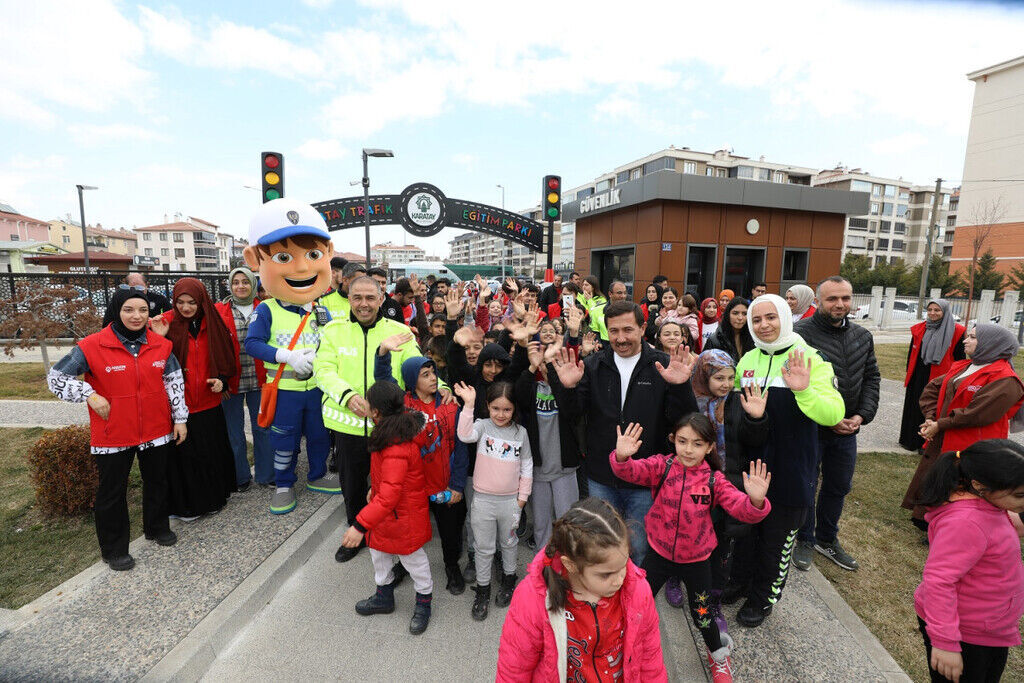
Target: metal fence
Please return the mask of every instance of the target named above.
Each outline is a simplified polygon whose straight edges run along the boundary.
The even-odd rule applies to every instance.
[[[91,304],[101,318],[118,286],[124,283],[125,273],[88,273],[0,273],[0,300],[11,300],[23,287],[72,289],[77,292],[75,299],[84,299]],[[182,277],[193,277],[203,282],[214,301],[219,301],[230,295],[226,272],[173,272],[164,271],[145,274],[151,291],[156,291],[170,299],[174,284]]]
[[[900,295],[895,298],[894,310],[891,322],[894,327],[908,326],[918,321],[917,312],[918,298],[914,296],[906,296]],[[871,293],[854,293],[851,314],[855,319],[865,319],[869,317],[872,298]],[[967,297],[944,297],[950,305],[950,310],[958,322],[966,323],[968,301]],[[990,322],[1000,322],[1003,303],[1003,299],[996,299],[991,303]],[[1016,328],[1024,316],[1024,300],[1020,300],[1017,305],[1015,318],[1012,327]],[[977,317],[981,302],[979,298],[973,298],[970,305],[970,317],[973,322]]]

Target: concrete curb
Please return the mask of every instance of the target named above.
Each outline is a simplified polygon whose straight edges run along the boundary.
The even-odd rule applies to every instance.
[[[300,527],[229,594],[140,680],[145,681],[198,681],[235,636],[273,596],[296,569],[306,562],[326,536],[336,530],[344,519],[345,511],[342,496],[331,496]]]
[[[704,662],[704,648],[702,636],[692,625],[687,616],[687,609],[672,608],[665,600],[663,590],[656,600],[659,616],[659,621],[664,661],[669,674],[669,680],[678,683],[704,683],[711,680]]]
[[[854,639],[885,677],[887,681],[911,683],[911,679],[845,601],[827,578],[812,564],[811,570],[805,573],[810,584],[839,622],[850,632]]]

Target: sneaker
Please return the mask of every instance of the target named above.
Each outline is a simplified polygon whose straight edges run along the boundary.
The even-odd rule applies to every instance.
[[[463,577],[466,584],[476,583],[476,578],[475,557],[473,551],[468,551],[468,561],[466,567],[463,572]]]
[[[416,602],[413,615],[410,621],[409,628],[410,633],[414,635],[422,634],[427,628],[430,619],[432,594],[424,594],[416,593]]]
[[[735,603],[748,592],[749,586],[742,584],[728,583],[722,592],[721,597],[721,604],[730,605]]]
[[[772,605],[768,604],[763,606],[755,604],[752,600],[748,599],[737,613],[737,621],[742,625],[749,628],[759,627],[772,611]]]
[[[129,553],[124,555],[107,558],[103,556],[102,560],[114,571],[124,571],[131,570],[135,565],[134,559]]]
[[[801,571],[809,571],[813,561],[814,543],[805,541],[798,541],[794,551],[792,563],[795,568]]]
[[[355,608],[356,612],[361,615],[366,616],[377,614],[389,614],[393,612],[395,608],[394,597],[394,585],[386,585],[384,586],[378,586],[375,593],[368,598],[360,601],[356,603]]]
[[[270,513],[277,515],[281,515],[289,513],[295,509],[296,505],[296,497],[293,488],[283,488],[274,492],[271,499],[270,506]]]
[[[362,548],[365,547],[365,540],[356,547],[352,548],[344,546],[340,546],[336,552],[335,556],[335,560],[340,563],[347,562],[355,557]]]
[[[667,580],[665,586],[665,594],[666,600],[670,606],[678,608],[683,606],[685,597],[682,587],[678,578],[672,577]]]
[[[341,494],[341,490],[339,478],[337,474],[329,473],[318,479],[307,482],[307,488],[312,491],[333,495],[337,495]]]
[[[816,543],[814,547],[817,551],[844,569],[854,571],[858,569],[859,565],[856,560],[843,549],[838,540],[834,540],[831,544]]]
[[[713,683],[730,683],[733,679],[731,665],[731,653],[734,647],[733,641],[727,634],[723,634],[721,647],[713,652],[708,651],[707,656],[708,667],[711,673]]]
[[[490,585],[478,586],[472,588],[476,594],[472,605],[471,614],[472,618],[477,621],[482,621],[487,618],[491,592]]]
[[[465,591],[466,585],[462,571],[456,563],[455,565],[445,568],[447,579],[446,590],[453,595],[460,595]]]
[[[237,492],[242,493],[247,491],[251,488],[252,484],[252,480],[250,479],[244,483],[237,485]]]
[[[503,574],[502,578],[495,595],[495,604],[499,607],[506,607],[510,604],[516,585],[517,577],[515,573],[512,574]]]
[[[159,546],[172,546],[176,543],[178,539],[176,535],[173,531],[168,530],[155,535],[146,535],[147,540],[154,540]]]

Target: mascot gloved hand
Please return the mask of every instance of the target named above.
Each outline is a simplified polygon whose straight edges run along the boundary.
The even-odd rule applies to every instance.
[[[243,253],[247,266],[258,274],[268,296],[253,313],[245,342],[246,353],[264,362],[268,380],[276,376],[280,364],[285,365],[277,388],[278,394],[275,415],[269,431],[270,442],[274,452],[275,490],[270,506],[272,514],[287,514],[296,507],[295,484],[297,480],[295,469],[302,436],[305,436],[309,468],[307,488],[321,493],[341,494],[338,476],[326,471],[330,440],[321,415],[322,394],[312,375],[312,363],[320,336],[320,329],[331,319],[325,307],[316,305],[318,298],[330,289],[331,281],[330,259],[335,251],[323,216],[311,206],[286,197],[264,203],[250,221],[249,245]],[[301,331],[291,349],[289,345],[301,325]]]

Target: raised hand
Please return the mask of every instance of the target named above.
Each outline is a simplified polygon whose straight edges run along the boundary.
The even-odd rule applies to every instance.
[[[673,349],[669,352],[669,363],[668,367],[661,366],[661,363],[656,361],[655,366],[657,370],[666,383],[673,384],[683,384],[689,380],[696,362],[696,355],[690,354],[688,346],[680,346]]]
[[[763,394],[760,387],[756,382],[753,382],[744,387],[740,393],[741,404],[745,412],[752,418],[759,419],[764,415],[766,407],[767,389]]]
[[[583,318],[583,311],[574,305],[568,310],[567,317],[567,328],[571,337],[577,337],[579,334]]]
[[[378,353],[382,356],[397,349],[401,346],[413,340],[414,336],[411,332],[403,332],[387,337],[380,342],[378,349]]]
[[[161,336],[166,337],[169,330],[169,324],[162,316],[158,316],[149,319],[149,325],[150,329]]]
[[[622,462],[627,460],[638,452],[642,443],[640,439],[643,429],[641,425],[637,423],[630,423],[624,433],[619,425],[615,426],[617,435],[615,452],[617,461]]]
[[[452,341],[460,346],[467,347],[474,341],[475,336],[473,327],[465,326],[460,326],[453,335]]]
[[[536,341],[530,341],[527,347],[527,354],[529,361],[531,371],[535,371],[541,367],[544,363],[545,353],[541,346],[540,342]]]
[[[577,359],[575,352],[571,349],[561,348],[554,361],[555,368],[560,382],[566,389],[575,388],[582,379],[584,375],[584,366],[582,361]]]
[[[454,390],[457,396],[462,399],[465,406],[471,406],[475,403],[476,393],[475,388],[464,382],[459,382],[454,386]]]
[[[750,463],[749,472],[743,472],[742,475],[744,488],[754,506],[759,509],[763,508],[764,502],[771,480],[771,473],[767,470],[767,466],[759,459]]]
[[[513,294],[518,293],[519,289],[518,285],[515,279],[511,277],[506,277],[505,284],[508,288]]]
[[[525,292],[518,292],[512,300],[513,311],[514,315],[517,319],[521,319],[526,315]]]
[[[450,288],[445,297],[445,305],[447,317],[450,320],[454,320],[458,319],[459,315],[462,311],[463,305],[459,294],[454,288]]]
[[[802,391],[808,388],[810,382],[811,362],[811,358],[805,356],[804,350],[799,349],[794,349],[788,355],[787,362],[783,364],[781,372],[784,383],[793,391]]]
[[[544,350],[544,363],[553,363],[559,352],[562,346],[562,340],[559,336],[554,342],[547,346]]]
[[[580,348],[581,356],[587,356],[594,352],[597,347],[597,334],[591,331],[585,334],[582,339]]]

